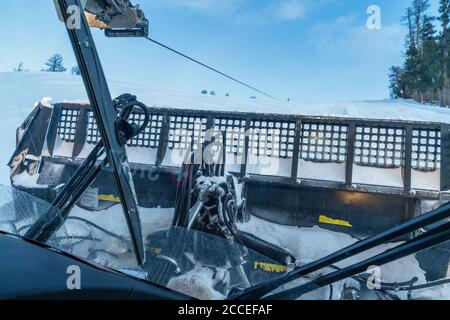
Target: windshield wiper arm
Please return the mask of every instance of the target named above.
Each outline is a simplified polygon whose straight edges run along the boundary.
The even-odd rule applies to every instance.
[[[142,234],[138,203],[125,146],[130,137],[126,136],[134,130],[127,127],[126,121],[131,113],[131,109],[127,110],[128,116],[124,113],[122,119],[118,119],[117,111],[114,107],[109,89],[88,23],[84,14],[81,15],[79,26],[75,27],[68,22],[72,21],[69,8],[75,7],[82,8],[80,0],[57,0],[58,6],[69,36],[81,73],[100,135],[101,141],[97,147],[99,152],[104,152],[106,156],[105,160],[99,165],[95,167],[95,161],[99,155],[91,152],[92,162],[85,161],[86,166],[81,166],[79,173],[83,171],[84,175],[73,177],[56,202],[65,210],[61,215],[55,210],[48,212],[37,221],[27,234],[29,238],[45,242],[64,222],[75,202],[92,181],[106,165],[109,165],[121,203],[131,238],[134,251],[139,267],[145,263],[146,254]],[[71,186],[76,186],[76,192],[72,195],[68,195],[72,191]],[[147,111],[146,107],[135,101],[135,105],[139,106]],[[145,127],[148,123],[149,118],[147,113]],[[138,134],[138,132],[133,132],[132,135]],[[79,179],[82,183],[78,184]]]
[[[405,242],[405,243],[373,257],[357,263],[330,274],[321,277],[315,280],[300,286],[265,297],[264,300],[276,300],[297,299],[303,295],[321,288],[364,272],[371,266],[382,266],[389,263],[408,256],[415,253],[425,250],[450,240],[450,222],[448,222],[427,232],[410,241]]]
[[[281,286],[307,275],[332,265],[378,246],[425,227],[444,220],[450,217],[450,202],[439,208],[417,217],[403,224],[382,233],[356,243],[338,251],[328,256],[303,266],[299,267],[279,278],[275,279],[269,281],[248,289],[230,297],[229,300],[252,300],[262,298]]]

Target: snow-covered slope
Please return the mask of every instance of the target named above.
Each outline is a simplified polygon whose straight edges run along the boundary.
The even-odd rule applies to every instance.
[[[207,96],[200,94],[187,94],[169,90],[125,82],[109,81],[112,96],[117,96],[123,93],[132,93],[149,106],[216,110],[274,113],[352,117],[356,117],[376,119],[387,119],[429,121],[450,123],[450,110],[432,106],[423,105],[410,101],[389,100],[371,101],[323,102],[309,102],[287,101],[281,102],[259,98],[255,100],[247,99],[239,99],[231,97]],[[0,73],[0,98],[3,110],[14,109],[24,110],[29,109],[33,103],[40,101],[42,97],[52,97],[54,102],[60,102],[66,100],[77,100],[88,101],[83,85],[81,77],[65,74],[41,73]]]

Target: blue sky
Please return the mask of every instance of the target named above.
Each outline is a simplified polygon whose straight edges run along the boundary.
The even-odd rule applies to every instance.
[[[401,63],[405,31],[400,23],[400,18],[411,0],[159,0],[136,0],[145,11],[150,21],[152,37],[191,55],[211,65],[276,96],[304,101],[326,101],[383,99],[388,97],[387,80],[388,67]],[[228,92],[233,96],[248,97],[254,93],[141,39],[106,39],[100,31],[93,31],[108,79],[134,82],[186,92],[199,92],[203,89],[214,89],[220,96]],[[0,71],[9,71],[22,60],[31,71],[39,71],[49,56],[56,52],[63,54],[66,67],[71,68],[75,63],[65,30],[56,18],[52,0],[19,1],[15,0],[1,0],[0,5]],[[366,26],[368,5],[377,5],[381,8],[382,30],[369,30]],[[432,0],[435,6],[439,0]]]

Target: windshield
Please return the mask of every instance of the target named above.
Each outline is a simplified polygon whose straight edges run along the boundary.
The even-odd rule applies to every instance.
[[[288,275],[342,249],[401,226],[440,208],[450,200],[449,147],[450,102],[448,44],[450,9],[445,1],[380,1],[379,6],[366,3],[341,5],[327,1],[231,1],[227,4],[168,1],[120,1],[124,6],[104,7],[105,1],[48,1],[27,7],[12,0],[4,0],[0,7],[4,19],[0,19],[0,73],[0,107],[4,115],[0,120],[0,231],[36,241],[101,266],[201,299],[222,299],[238,296],[257,286],[288,278],[271,288],[280,291],[295,288],[434,232],[434,224],[422,225],[337,262],[291,279]],[[372,267],[293,298],[325,300],[402,299],[450,299],[450,241],[443,241],[432,248],[419,249],[388,264]],[[70,4],[83,5],[79,10],[60,10]],[[381,288],[367,283],[369,277],[381,283]]]
[[[264,282],[277,277],[287,271],[286,267],[275,261],[241,245],[207,233],[176,228],[171,228],[173,210],[162,209],[142,210],[141,218],[146,247],[148,251],[147,260],[143,268],[138,267],[129,234],[120,205],[102,211],[92,212],[79,207],[73,210],[61,229],[54,233],[45,244],[53,248],[107,268],[113,269],[134,277],[163,285],[180,292],[204,300],[212,300],[225,299],[229,294]],[[13,235],[23,237],[35,222],[46,212],[50,210],[57,214],[57,210],[47,203],[26,193],[8,187],[0,186],[0,231]],[[167,268],[166,263],[170,256],[170,264],[174,269]]]

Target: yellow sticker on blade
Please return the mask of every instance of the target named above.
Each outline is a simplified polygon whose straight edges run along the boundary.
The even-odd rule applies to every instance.
[[[99,200],[104,201],[114,202],[119,203],[121,202],[120,197],[119,197],[112,195],[99,195],[98,198]]]
[[[160,248],[150,248],[150,250],[154,253],[158,255],[162,252],[162,249]]]
[[[326,216],[323,215],[319,217],[319,222],[325,224],[335,225],[340,226],[352,228],[353,226],[350,222],[343,220],[339,220],[330,218]]]
[[[287,267],[282,265],[273,264],[261,262],[254,262],[254,269],[261,269],[265,271],[270,272],[283,273],[288,271]]]

